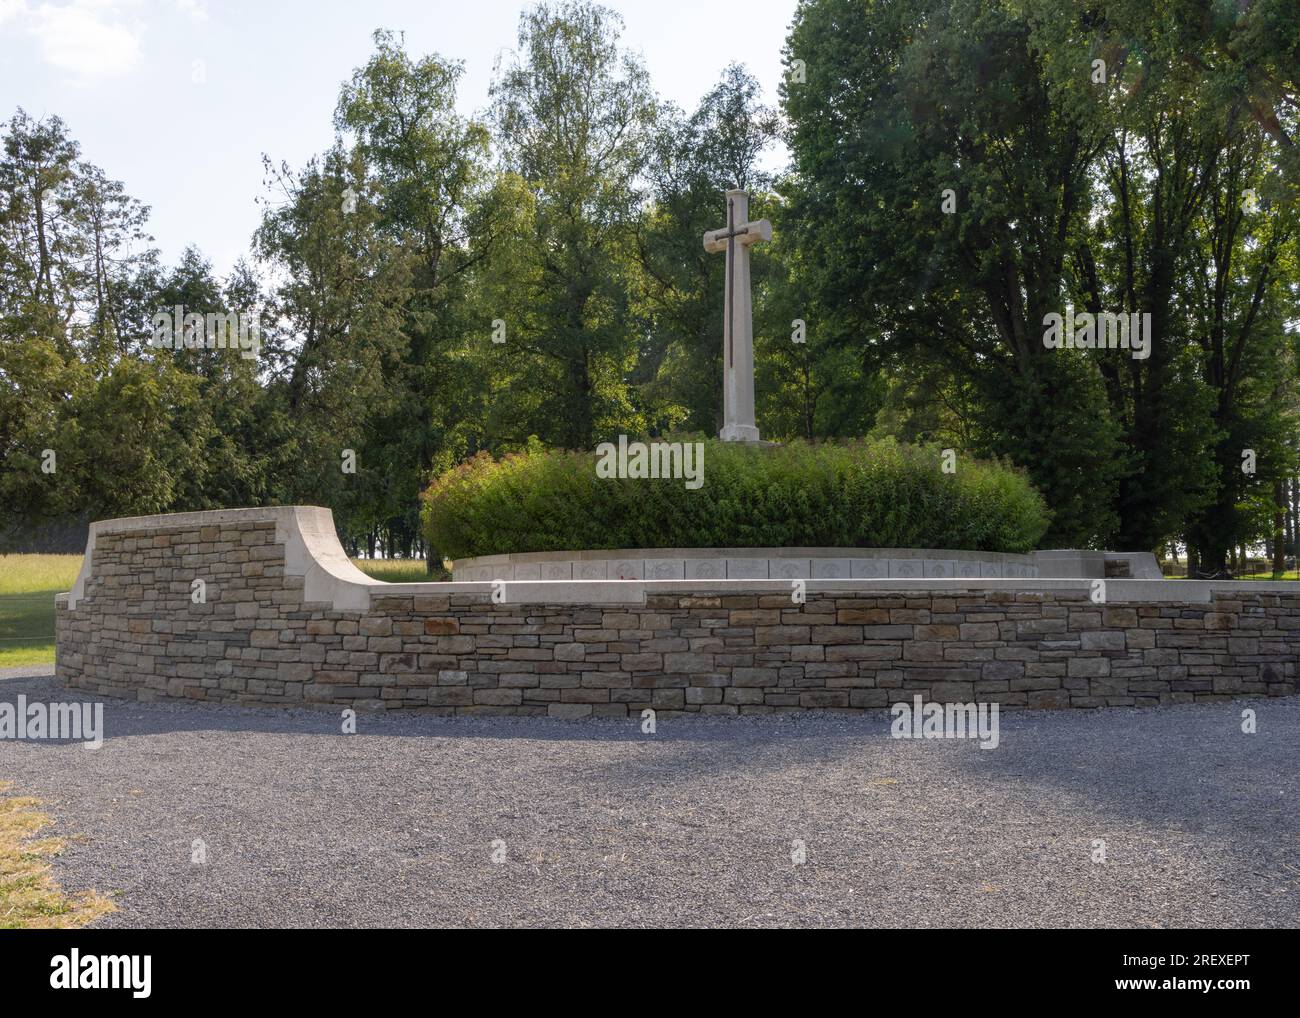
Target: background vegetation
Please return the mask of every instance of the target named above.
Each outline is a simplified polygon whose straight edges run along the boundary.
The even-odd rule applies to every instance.
[[[896,438],[1020,465],[1053,511],[1044,545],[1186,550],[1195,568],[1216,569],[1264,546],[1277,566],[1296,550],[1300,169],[1300,10],[1292,0],[1260,0],[1248,5],[1122,0],[803,0],[790,29],[779,109],[766,108],[743,66],[720,67],[717,85],[689,112],[662,102],[612,11],[580,1],[527,8],[481,115],[455,112],[461,68],[452,55],[408,53],[400,36],[377,32],[371,58],[344,78],[319,157],[298,168],[267,159],[262,221],[248,262],[218,280],[197,248],[164,266],[146,234],[148,209],[84,155],[61,121],[16,112],[4,127],[0,177],[0,532],[12,547],[72,534],[89,518],[245,505],[328,504],[352,553],[441,556],[419,530],[420,492],[435,476],[475,456],[545,448],[589,449],[606,439],[718,428],[723,259],[704,254],[700,235],[721,223],[723,189],[743,185],[776,237],[754,251],[759,426],[768,439]],[[264,325],[264,355],[255,362],[222,351],[149,349],[152,313],[179,304],[196,313],[257,310]],[[1040,322],[1069,303],[1078,310],[1151,313],[1153,355],[1044,349]],[[763,155],[779,137],[791,160],[772,174]],[[793,319],[807,322],[807,343],[791,342]],[[57,452],[57,471],[41,472],[44,449]],[[356,451],[356,473],[339,468],[345,449]],[[1256,451],[1255,473],[1241,470],[1243,449]]]

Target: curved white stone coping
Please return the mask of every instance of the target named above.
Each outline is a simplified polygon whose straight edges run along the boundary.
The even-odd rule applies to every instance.
[[[467,558],[453,562],[453,577],[460,581],[616,580],[821,579],[923,579],[1034,578],[1041,574],[1033,555],[918,549],[802,548],[725,548],[721,549],[631,549],[517,553]]]
[[[497,576],[470,582],[389,583],[369,577],[350,562],[338,540],[330,509],[296,506],[170,514],[99,521],[91,525],[82,569],[71,591],[55,598],[72,611],[83,597],[92,568],[96,537],[113,533],[156,534],[205,526],[237,531],[244,524],[274,522],[276,541],[285,547],[285,575],[304,577],[304,602],[331,604],[336,610],[368,610],[373,596],[445,595],[454,593],[495,594],[506,604],[644,604],[649,594],[704,595],[793,594],[795,580],[802,581],[805,593],[868,592],[880,594],[926,592],[966,593],[993,590],[1030,594],[1036,591],[1077,591],[1096,596],[1092,578],[903,577],[832,577],[680,578],[640,580],[520,580]],[[1298,593],[1300,584],[1283,582],[1107,579],[1104,588],[1105,603],[1163,602],[1209,603],[1212,593]],[[924,563],[929,552],[913,551],[909,559]],[[712,559],[728,561],[728,549],[716,550]],[[1116,553],[1088,553],[1106,558]],[[809,554],[808,558],[835,558]]]
[[[330,602],[337,608],[364,609],[369,606],[369,587],[386,585],[368,576],[353,565],[338,540],[330,509],[311,506],[288,506],[207,511],[122,518],[94,522],[90,526],[83,563],[72,589],[66,596],[70,611],[84,595],[86,581],[90,577],[97,536],[115,533],[154,533],[199,527],[217,527],[224,531],[238,531],[244,524],[275,523],[275,541],[285,546],[285,575],[304,577],[304,600]]]

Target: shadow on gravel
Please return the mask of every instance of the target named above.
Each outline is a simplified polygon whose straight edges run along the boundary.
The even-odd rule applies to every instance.
[[[1146,827],[1154,832],[1177,830],[1201,845],[1201,856],[1227,894],[1240,886],[1265,884],[1296,904],[1290,911],[1300,917],[1300,710],[1300,697],[1285,698],[1192,705],[1139,711],[1122,708],[1087,713],[1080,723],[1062,724],[1055,715],[1038,716],[1003,740],[1008,752],[962,755],[956,764],[969,772],[973,785],[992,779],[1009,788],[1030,786],[1104,816]],[[1241,732],[1242,710],[1254,709],[1259,730],[1253,735]],[[1110,841],[1109,850],[1120,863],[1135,847]],[[1086,833],[1086,840],[1109,838],[1107,829]]]
[[[1300,829],[1300,810],[1295,804],[1300,788],[1300,697],[1144,709],[1116,708],[1086,712],[1052,712],[1018,716],[1010,726],[1004,720],[1002,748],[988,753],[961,755],[959,764],[986,778],[1048,785],[1058,792],[1108,802],[1111,806],[1162,823],[1178,822],[1193,831],[1208,817],[1220,822],[1232,817],[1249,826],[1271,819],[1286,821],[1293,844]],[[1257,733],[1242,733],[1242,711],[1254,710]]]
[[[452,718],[404,713],[358,715],[359,734],[368,738],[521,740],[556,743],[678,744],[670,757],[649,753],[628,754],[601,769],[602,785],[644,789],[647,782],[688,782],[782,770],[796,757],[802,765],[863,768],[863,779],[885,775],[896,755],[935,754],[936,773],[958,770],[1007,786],[1027,784],[1153,824],[1222,836],[1226,827],[1271,840],[1300,867],[1300,697],[1134,710],[1008,712],[1001,715],[1001,744],[983,751],[970,742],[889,739],[890,714],[883,710],[860,715],[811,715],[662,719],[655,735],[642,734],[640,718],[565,721],[542,718]],[[86,695],[45,676],[0,678],[0,701],[14,703],[19,695],[41,702],[103,702],[106,746],[116,739],[182,732],[251,732],[294,736],[340,735],[340,708],[253,708],[204,703],[138,702]],[[1255,710],[1259,732],[1249,736],[1241,732],[1242,710]],[[67,743],[48,740],[28,744],[57,747]]]
[[[751,749],[758,743],[789,743],[844,739],[856,747],[859,739],[887,737],[888,717],[884,711],[836,718],[844,730],[828,733],[814,716],[792,716],[775,723],[773,718],[688,718],[659,720],[656,735],[642,734],[640,718],[564,720],[541,717],[482,716],[453,718],[405,711],[389,713],[358,713],[358,734],[370,737],[520,740],[547,742],[626,742],[647,744],[652,741],[695,742]],[[117,738],[192,731],[241,732],[294,735],[339,735],[341,707],[248,707],[212,703],[166,701],[144,702],[99,696],[63,686],[51,675],[0,678],[0,702],[16,703],[20,694],[29,702],[104,703],[105,744]],[[63,741],[41,740],[31,745],[65,745]],[[701,762],[722,762],[715,754]]]

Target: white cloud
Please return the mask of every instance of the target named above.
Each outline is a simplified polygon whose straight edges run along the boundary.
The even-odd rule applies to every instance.
[[[128,0],[124,3],[117,0],[76,0],[63,4],[44,3],[32,9],[27,8],[24,0],[0,0],[0,3],[12,3],[30,32],[38,40],[41,56],[49,64],[62,70],[73,72],[80,81],[124,73],[132,69],[139,60],[143,25],[138,22],[128,24],[123,20],[122,8],[136,6]]]
[[[207,5],[206,0],[175,0],[175,6],[179,12],[188,14],[194,21],[206,21],[208,17]]]
[[[0,26],[2,26],[8,21],[27,14],[26,0],[0,0]]]

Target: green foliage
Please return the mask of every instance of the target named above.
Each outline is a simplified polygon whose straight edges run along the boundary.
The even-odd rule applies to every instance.
[[[1025,552],[1035,547],[1049,523],[1046,505],[1021,473],[1003,464],[960,458],[955,473],[942,473],[939,451],[883,442],[755,447],[709,441],[704,443],[703,486],[692,491],[681,479],[600,478],[596,472],[596,453],[532,451],[494,459],[484,453],[441,475],[424,494],[424,527],[430,542],[442,555],[453,558],[508,552],[659,547],[883,547]]]
[[[656,103],[642,60],[620,43],[622,20],[614,11],[588,2],[532,6],[520,16],[517,55],[505,64],[492,87],[493,119],[506,170],[523,182],[532,199],[510,221],[513,231],[501,239],[514,272],[505,285],[495,273],[494,302],[484,309],[483,327],[495,319],[507,323],[506,354],[515,364],[510,376],[532,391],[509,391],[536,417],[520,422],[522,434],[537,433],[558,444],[587,447],[596,433],[638,425],[626,381],[637,354],[628,301],[633,275],[632,238],[641,213],[640,179],[647,163]]]
[[[806,60],[807,82],[788,79],[782,90],[793,164],[787,189],[794,269],[822,346],[843,347],[889,375],[889,402],[876,427],[895,425],[898,434],[956,432],[965,447],[1021,462],[1054,510],[1051,543],[1152,549],[1175,536],[1188,537],[1218,564],[1237,521],[1254,530],[1230,466],[1247,434],[1278,435],[1294,406],[1294,366],[1275,356],[1295,310],[1296,276],[1287,252],[1297,233],[1294,79],[1300,20],[1286,0],[1239,6],[1103,0],[1086,8],[1044,0],[989,4],[980,0],[807,0],[797,10],[786,58]],[[1059,351],[1042,345],[1044,315],[1068,304],[1081,312],[1150,313],[1150,357],[1140,361],[1119,350]],[[1278,456],[1247,485],[1263,500],[1296,451],[1292,439],[1289,458]],[[1260,209],[1242,214],[1247,188],[1257,193]],[[1094,60],[1105,62],[1105,80],[1095,77]]]
[[[321,155],[296,168],[269,162],[254,266],[219,280],[197,249],[162,267],[144,230],[148,210],[84,157],[58,117],[12,116],[0,152],[0,539],[12,544],[55,519],[67,531],[89,517],[291,502],[329,505],[349,550],[420,555],[421,488],[477,452],[526,454],[491,487],[503,510],[524,507],[565,547],[586,527],[585,508],[616,498],[583,468],[560,487],[532,484],[550,447],[588,449],[600,434],[714,433],[720,422],[724,258],[704,252],[700,235],[722,223],[725,188],[747,188],[752,216],[771,219],[775,238],[752,249],[758,426],[774,440],[889,439],[1020,464],[1053,511],[1044,544],[1143,549],[1178,540],[1204,570],[1281,529],[1300,455],[1300,164],[1297,160],[1300,11],[1293,0],[1058,3],[1054,0],[801,0],[788,35],[786,61],[804,61],[806,81],[787,75],[779,117],[743,65],[728,64],[692,111],[662,103],[613,9],[580,0],[529,5],[496,72],[483,116],[457,112],[463,65],[451,55],[409,52],[401,35],[379,30],[368,58],[344,78]],[[709,478],[723,495],[688,498],[677,485],[634,483],[617,525],[652,530],[678,520],[675,544],[743,533],[752,505],[769,544],[821,517],[824,448],[763,452],[779,484],[754,488],[737,450],[709,445]],[[177,303],[198,314],[262,311],[263,354],[255,361],[212,350],[150,350],[150,316]],[[1042,316],[1073,308],[1152,313],[1152,354],[1043,348]],[[908,544],[911,483],[895,486],[910,502],[875,504],[858,522]],[[792,162],[779,172],[763,156],[780,135]],[[488,546],[497,522],[485,514],[477,524]],[[356,473],[341,472],[343,450],[356,451]],[[1256,473],[1241,471],[1242,450],[1256,452]],[[42,471],[45,449],[57,454],[57,472]]]

